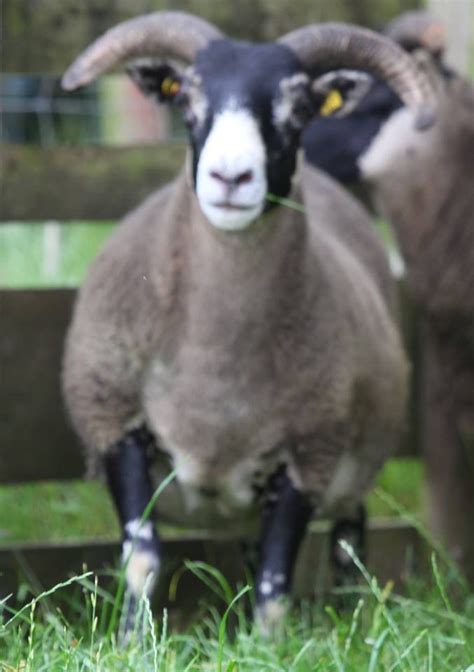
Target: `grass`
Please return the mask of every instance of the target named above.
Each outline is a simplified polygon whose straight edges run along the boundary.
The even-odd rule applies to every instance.
[[[82,283],[88,267],[116,226],[116,222],[106,221],[85,222],[81,221],[59,222],[16,222],[3,223],[0,229],[0,287],[11,288],[77,287]],[[377,223],[377,229],[397,269],[400,261],[395,242],[387,224],[380,219]],[[279,199],[289,207],[300,207],[287,199]]]
[[[225,590],[220,611],[210,604],[202,606],[194,625],[184,633],[171,632],[165,612],[155,622],[145,601],[145,634],[125,647],[117,645],[112,613],[117,594],[106,593],[89,573],[52,588],[21,611],[11,613],[0,599],[0,672],[110,670],[129,670],[169,672],[255,672],[275,670],[291,672],[399,670],[403,672],[443,672],[447,670],[474,672],[474,604],[457,586],[458,600],[454,608],[448,598],[453,578],[446,568],[439,570],[435,563],[432,585],[412,585],[406,597],[395,596],[388,587],[382,590],[365,571],[365,585],[354,591],[355,609],[339,616],[331,605],[333,595],[314,606],[305,603],[293,611],[285,625],[284,634],[275,640],[263,640],[244,615],[248,594]],[[0,488],[1,542],[51,540],[99,536],[118,539],[119,533],[114,512],[105,488],[98,483],[39,484]],[[67,226],[52,222],[45,224],[4,224],[0,231],[0,286],[13,287],[75,286],[81,283],[87,267],[113,228],[113,224],[72,223]],[[377,483],[409,513],[421,511],[422,465],[414,459],[388,462]],[[398,515],[390,500],[371,495],[368,504],[370,515]],[[225,585],[215,572],[208,572],[220,586]],[[232,618],[232,636],[225,620]]]
[[[189,564],[189,570],[199,575],[206,574],[206,583],[214,581],[214,591],[220,594],[220,609],[210,605],[201,607],[199,616],[188,630],[180,633],[170,631],[166,610],[155,621],[147,600],[143,600],[144,635],[133,637],[127,646],[119,646],[115,632],[108,634],[114,596],[102,590],[90,572],[55,587],[29,604],[21,611],[5,614],[4,624],[0,626],[0,669],[4,672],[35,671],[60,672],[90,670],[112,671],[131,670],[165,672],[277,672],[378,672],[474,672],[474,600],[465,592],[460,593],[461,584],[456,576],[447,579],[449,569],[439,569],[437,559],[433,557],[433,587],[411,585],[406,596],[395,595],[389,586],[380,587],[361,564],[362,585],[349,590],[353,608],[338,614],[331,604],[334,596],[329,595],[317,605],[303,604],[291,611],[281,632],[275,637],[263,638],[245,615],[249,587],[233,590],[218,572],[206,566]],[[458,593],[457,606],[452,605],[448,597],[453,584]],[[58,606],[60,597],[69,601],[68,616]]]
[[[105,486],[97,482],[74,481],[66,483],[38,483],[19,486],[0,486],[0,510],[2,514],[0,522],[0,544],[17,541],[32,541],[86,538],[97,536],[109,539],[118,539],[119,531],[111,500]],[[422,508],[422,497],[423,465],[418,459],[393,460],[386,464],[376,483],[410,513],[420,512]],[[393,517],[399,515],[392,506],[375,494],[371,494],[368,499],[368,511],[370,516]]]
[[[115,225],[111,222],[73,222],[67,224],[58,222],[36,223],[4,223],[0,228],[0,287],[16,288],[31,287],[59,287],[78,286],[82,282],[88,266],[112,231]]]
[[[333,606],[334,593],[315,605],[303,604],[292,610],[284,627],[284,635],[268,640],[261,637],[246,616],[249,596],[231,588],[218,572],[200,563],[188,563],[188,567],[221,596],[217,607],[210,602],[200,605],[194,624],[184,632],[173,632],[169,626],[166,612],[153,617],[146,601],[142,605],[146,615],[144,636],[133,639],[126,648],[117,643],[117,624],[113,615],[121,585],[120,578],[115,592],[105,592],[91,572],[54,587],[46,595],[38,597],[21,611],[4,611],[4,624],[0,626],[0,672],[80,671],[85,670],[117,671],[130,670],[168,672],[258,672],[262,671],[309,672],[327,671],[344,672],[399,670],[403,672],[474,671],[474,611],[474,604],[450,568],[437,569],[431,583],[412,583],[404,597],[394,594],[390,585],[381,588],[361,565],[362,585],[352,591],[353,609],[338,615]],[[115,518],[108,495],[99,483],[47,484],[0,489],[0,508],[4,524],[10,531],[10,538],[88,536],[92,533],[118,536]],[[411,514],[419,509],[421,467],[416,460],[398,460],[387,464],[378,481]],[[390,501],[373,494],[368,502],[371,515],[395,513]],[[448,596],[454,584],[457,594],[456,607],[451,606]],[[226,625],[225,612],[231,619],[231,628]]]

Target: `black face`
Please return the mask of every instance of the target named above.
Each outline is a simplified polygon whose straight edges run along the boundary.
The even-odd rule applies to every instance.
[[[257,122],[265,145],[267,158],[266,164],[268,192],[280,196],[286,196],[290,190],[292,176],[295,170],[296,156],[301,130],[314,113],[314,101],[310,92],[309,79],[302,75],[302,81],[291,87],[292,91],[286,91],[283,82],[287,82],[301,71],[301,66],[293,52],[284,46],[273,44],[255,45],[227,40],[220,40],[210,44],[207,49],[198,54],[194,69],[197,90],[194,94],[194,103],[206,107],[205,117],[200,119],[193,111],[193,95],[186,97],[187,86],[193,87],[193,83],[183,82],[183,103],[194,153],[194,177],[202,149],[217,114],[227,108],[244,109],[250,112]]]
[[[161,101],[171,100],[181,108],[189,133],[193,154],[194,181],[201,154],[217,115],[226,109],[245,110],[256,120],[265,148],[266,158],[266,172],[268,192],[278,196],[288,196],[296,163],[296,156],[301,131],[315,113],[316,96],[311,93],[310,80],[302,71],[301,65],[292,51],[283,45],[273,44],[256,45],[224,39],[215,41],[199,53],[193,66],[180,75],[168,65],[140,65],[131,69],[130,74],[146,93],[154,95]],[[170,97],[173,80],[179,90]]]
[[[303,134],[302,143],[308,162],[323,170],[346,186],[354,182],[360,177],[358,160],[364,153],[385,123],[393,113],[402,106],[400,99],[384,82],[376,81],[369,92],[358,106],[347,116],[342,118],[328,117],[319,118],[309,125]]]

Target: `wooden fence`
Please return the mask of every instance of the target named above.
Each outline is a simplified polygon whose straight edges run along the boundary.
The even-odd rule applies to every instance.
[[[0,332],[0,485],[45,480],[64,480],[82,477],[83,467],[80,448],[65,419],[59,389],[60,361],[65,330],[69,321],[75,291],[70,289],[0,290],[1,327]],[[164,143],[156,147],[127,148],[73,147],[43,148],[13,145],[3,147],[0,221],[91,219],[117,218],[174,175],[185,151],[180,143]],[[50,3],[45,0],[3,0],[5,38],[2,67],[11,72],[60,72],[86,43],[111,24],[133,13],[167,4],[142,0],[130,4],[119,0]],[[39,590],[74,572],[80,572],[84,563],[93,568],[102,567],[116,558],[119,544],[93,538],[85,542],[18,544],[0,546],[0,597],[14,591],[20,574]],[[297,3],[301,16],[296,16],[291,3],[271,4],[262,0],[240,1],[238,13],[231,11],[232,3],[184,2],[178,4],[206,16],[233,34],[254,38],[268,38],[301,23],[322,18],[336,18],[347,2],[319,3],[320,17],[310,12],[310,3]],[[414,529],[401,521],[374,521],[370,524],[368,565],[382,581],[403,576],[423,559],[423,543]],[[230,576],[242,575],[242,564],[237,540],[185,535],[178,538],[165,538],[165,581],[184,558],[203,559],[223,569]],[[311,594],[324,584],[324,553],[327,528],[317,524],[305,542],[296,573],[295,593],[299,596]],[[418,363],[416,317],[408,299],[405,300],[405,335],[416,366],[410,425],[399,454],[415,455],[420,444],[417,399]],[[197,587],[190,577],[177,594],[181,607],[195,601]],[[167,603],[165,589],[161,589],[161,604]],[[326,6],[332,5],[331,16],[323,16]],[[399,2],[400,10],[415,4]],[[266,21],[256,21],[259,11]]]

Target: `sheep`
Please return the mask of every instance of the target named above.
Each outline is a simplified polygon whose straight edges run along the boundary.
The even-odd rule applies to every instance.
[[[431,492],[433,525],[472,584],[474,580],[474,539],[472,533],[472,522],[474,515],[474,319],[474,194],[472,178],[474,166],[474,86],[460,76],[446,77],[425,52],[418,56],[437,85],[439,101],[439,117],[437,128],[428,132],[421,142],[406,129],[405,110],[398,111],[385,125],[359,161],[362,178],[368,183],[379,210],[391,222],[405,262],[408,285],[424,317],[425,421],[425,438],[424,449],[431,458],[428,463]]]
[[[188,128],[190,147],[185,165],[175,181],[156,192],[124,219],[92,266],[78,297],[66,341],[62,380],[67,409],[91,461],[103,465],[123,530],[123,559],[130,605],[126,627],[135,623],[137,598],[151,592],[159,572],[160,546],[154,519],[141,520],[158,479],[173,469],[177,478],[157,501],[157,519],[236,529],[254,515],[261,520],[261,548],[256,580],[257,619],[265,631],[279,621],[289,593],[294,562],[310,518],[330,514],[335,520],[333,533],[335,569],[343,576],[349,561],[336,542],[349,533],[359,542],[363,534],[362,498],[397,441],[405,405],[407,364],[395,322],[393,285],[385,256],[365,211],[331,179],[297,161],[300,131],[321,105],[330,70],[347,67],[365,68],[388,79],[414,112],[419,129],[433,123],[430,86],[408,56],[386,40],[367,31],[340,24],[315,25],[291,32],[271,44],[254,44],[226,39],[214,26],[188,13],[158,12],[122,23],[104,34],[76,60],[63,77],[63,86],[70,90],[87,84],[119,62],[139,58],[128,71],[145,94],[180,107]],[[288,196],[305,207],[286,208],[273,202]],[[357,84],[357,75],[345,71],[334,76]]]
[[[396,92],[380,79],[375,78],[371,84],[370,89],[351,112],[339,117],[336,109],[334,114],[319,117],[305,129],[302,139],[306,160],[313,165],[325,171],[345,186],[351,188],[367,204],[371,205],[361,178],[359,160],[390,115],[402,106],[402,102]],[[444,29],[438,19],[425,10],[416,10],[406,12],[387,24],[382,32],[410,53],[421,48],[428,51],[436,61],[440,69],[449,77],[450,72],[443,62],[442,58],[445,46]]]
[[[415,55],[437,92],[438,123],[424,135],[414,135],[408,127],[408,115],[394,95],[382,111],[370,105],[369,93],[359,110],[345,119],[328,121],[324,130],[331,124],[331,156],[323,167],[346,184],[354,179],[365,182],[377,210],[386,216],[394,229],[406,268],[408,284],[422,315],[424,389],[422,399],[424,442],[431,493],[432,523],[470,581],[474,583],[474,537],[472,533],[472,520],[474,516],[474,472],[472,458],[474,435],[474,193],[472,179],[474,164],[474,85],[447,67],[443,60],[444,44],[442,24],[425,11],[403,15],[388,25],[385,32],[407,48],[417,48]],[[349,148],[346,141],[348,124],[354,137],[360,133],[359,145]],[[306,154],[317,157],[318,147],[313,144]],[[379,84],[378,96],[384,96],[385,84]],[[373,114],[379,115],[376,129],[372,124]],[[339,167],[342,162],[347,166],[343,177]]]

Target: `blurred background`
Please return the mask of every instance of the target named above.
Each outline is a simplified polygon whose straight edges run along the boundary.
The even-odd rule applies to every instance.
[[[447,33],[447,62],[463,73],[474,75],[474,0],[241,0],[237,3],[221,0],[42,0],[2,0],[2,73],[0,83],[1,140],[5,143],[0,196],[0,295],[5,302],[8,290],[75,288],[81,283],[87,267],[123,213],[149,191],[173,175],[183,156],[184,127],[179,117],[143,98],[124,74],[113,74],[76,94],[62,92],[58,79],[77,54],[102,31],[128,17],[159,9],[187,10],[208,19],[233,37],[267,41],[303,24],[324,21],[348,21],[376,29],[405,10],[428,7],[445,22]],[[105,494],[98,484],[78,484],[72,488],[49,484],[42,486],[0,487],[0,540],[101,533],[112,537],[116,534],[115,519]],[[422,466],[418,460],[410,459],[389,463],[379,481],[408,510],[421,512]],[[110,190],[94,195],[91,185],[95,174],[110,175]],[[398,515],[385,501],[372,497],[370,506],[376,514]],[[81,192],[82,179],[92,200],[90,204],[84,202]],[[155,149],[157,141],[166,149],[158,156]],[[74,219],[80,211],[85,220]],[[13,393],[4,387],[4,396]]]
[[[141,145],[163,141],[180,142],[184,137],[184,130],[179,114],[172,114],[165,105],[159,109],[140,94],[124,74],[111,75],[77,93],[67,94],[61,90],[58,76],[86,44],[108,27],[133,15],[160,9],[180,9],[193,12],[215,23],[231,36],[256,40],[269,40],[304,23],[333,20],[353,22],[376,29],[403,11],[428,6],[443,20],[447,28],[448,62],[464,73],[474,73],[474,1],[468,0],[240,0],[238,4],[215,0],[136,0],[132,3],[121,0],[89,0],[79,3],[68,0],[3,0],[2,74],[0,84],[1,141],[49,148],[61,145]],[[4,222],[0,228],[0,285],[6,287],[37,286],[75,286],[81,281],[85,268],[100,246],[113,224],[105,222],[93,228],[76,221],[60,227],[54,220],[31,226]],[[2,187],[4,200],[21,199],[23,194],[6,193],[9,180],[3,180]],[[8,218],[13,208],[6,207],[0,219]]]

